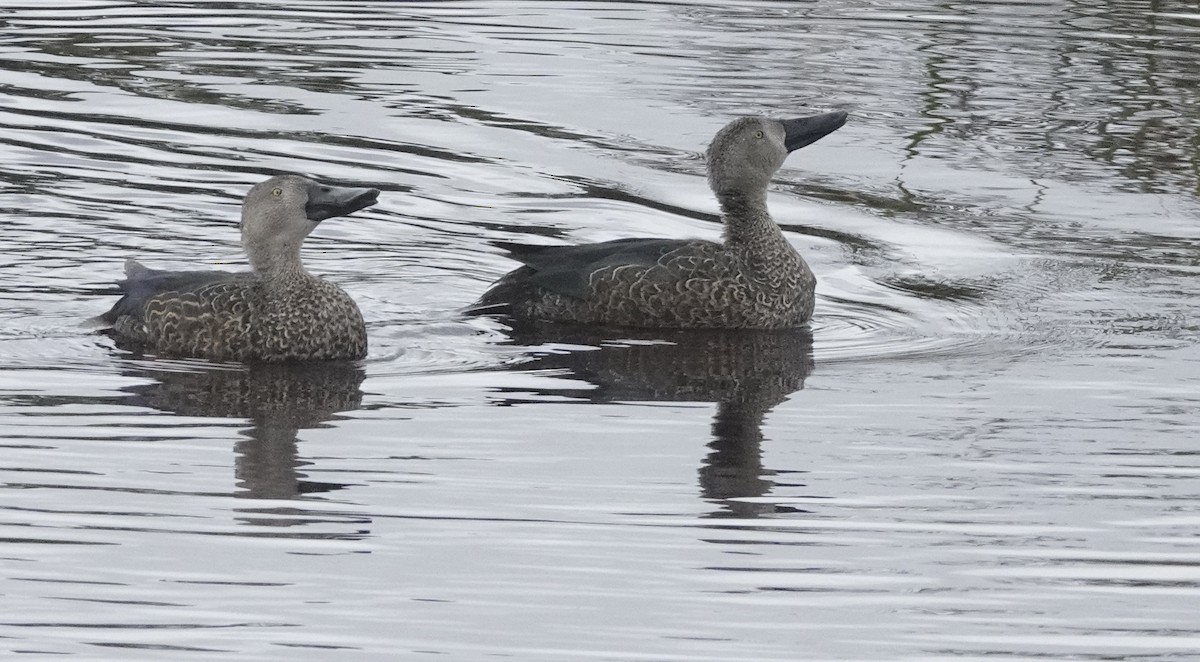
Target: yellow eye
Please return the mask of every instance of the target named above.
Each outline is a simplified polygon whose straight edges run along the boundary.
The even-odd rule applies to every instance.
[[[278,197],[282,195],[282,189],[278,187],[277,187],[272,190],[272,195],[276,197]]]
[[[760,139],[764,137],[764,132],[760,130],[755,132],[755,138]]]

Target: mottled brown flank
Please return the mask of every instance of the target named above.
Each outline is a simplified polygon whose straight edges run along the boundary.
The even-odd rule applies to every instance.
[[[482,304],[507,304],[509,313],[522,319],[649,328],[790,329],[807,323],[814,309],[815,275],[765,211],[739,207],[737,196],[726,196],[727,211],[737,215],[738,225],[724,244],[700,240],[680,243],[680,247],[660,257],[654,265],[610,265],[590,273],[587,297],[576,298],[527,283],[534,269],[525,266],[505,276],[482,298]]]
[[[538,288],[511,304],[511,314],[524,318],[590,324],[639,327],[685,328],[743,328],[772,329],[797,327],[812,316],[815,276],[794,250],[780,237],[782,245],[771,248],[772,257],[744,250],[731,250],[711,242],[695,242],[664,256],[654,266],[608,266],[589,275],[589,297],[581,299]],[[510,275],[518,280],[527,275],[526,266]]]
[[[367,340],[364,321],[355,302],[337,286],[309,274],[301,272],[269,279],[246,275],[207,285],[190,292],[163,292],[149,299],[144,306],[142,323],[131,316],[122,316],[113,327],[122,336],[144,343],[155,354],[180,357],[200,357],[221,361],[264,362],[357,359],[366,356]]]

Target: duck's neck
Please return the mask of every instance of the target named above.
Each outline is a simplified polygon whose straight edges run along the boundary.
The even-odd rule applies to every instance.
[[[268,281],[290,280],[307,274],[300,259],[299,246],[273,246],[267,250],[254,250],[254,246],[246,246],[253,270],[260,276]]]
[[[717,195],[724,217],[724,234],[727,244],[733,247],[755,248],[772,244],[778,241],[784,241],[781,231],[768,212],[766,202],[766,189],[759,191],[750,192],[740,191],[718,191]]]

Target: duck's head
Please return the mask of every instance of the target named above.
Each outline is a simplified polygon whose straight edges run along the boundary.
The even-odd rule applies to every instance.
[[[771,179],[790,152],[810,144],[843,126],[847,118],[846,111],[837,111],[818,115],[793,119],[779,120],[763,117],[745,117],[734,120],[719,131],[707,150],[708,176],[710,186],[719,196],[726,193],[761,193],[766,189]]]
[[[355,188],[326,185],[298,175],[283,175],[271,178],[252,187],[243,201],[241,227],[242,241],[254,267],[260,270],[298,258],[300,244],[323,220],[352,213],[376,203],[380,191],[372,188]]]

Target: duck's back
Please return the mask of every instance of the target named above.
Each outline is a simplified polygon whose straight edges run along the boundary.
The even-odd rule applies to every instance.
[[[362,358],[366,352],[365,326],[356,304],[338,287],[305,273],[280,282],[270,282],[251,272],[193,271],[172,272],[149,269],[131,260],[126,267],[127,279],[119,284],[124,296],[97,321],[110,326],[118,340],[164,356],[203,358],[224,361],[291,361]]]
[[[764,270],[747,255],[718,243],[702,240],[626,239],[578,246],[536,246],[500,244],[525,265],[505,276],[479,300],[475,311],[508,313],[521,319],[648,328],[785,328],[803,325],[812,311],[811,291],[815,281],[810,270],[789,246],[772,261],[787,261],[786,268]]]

